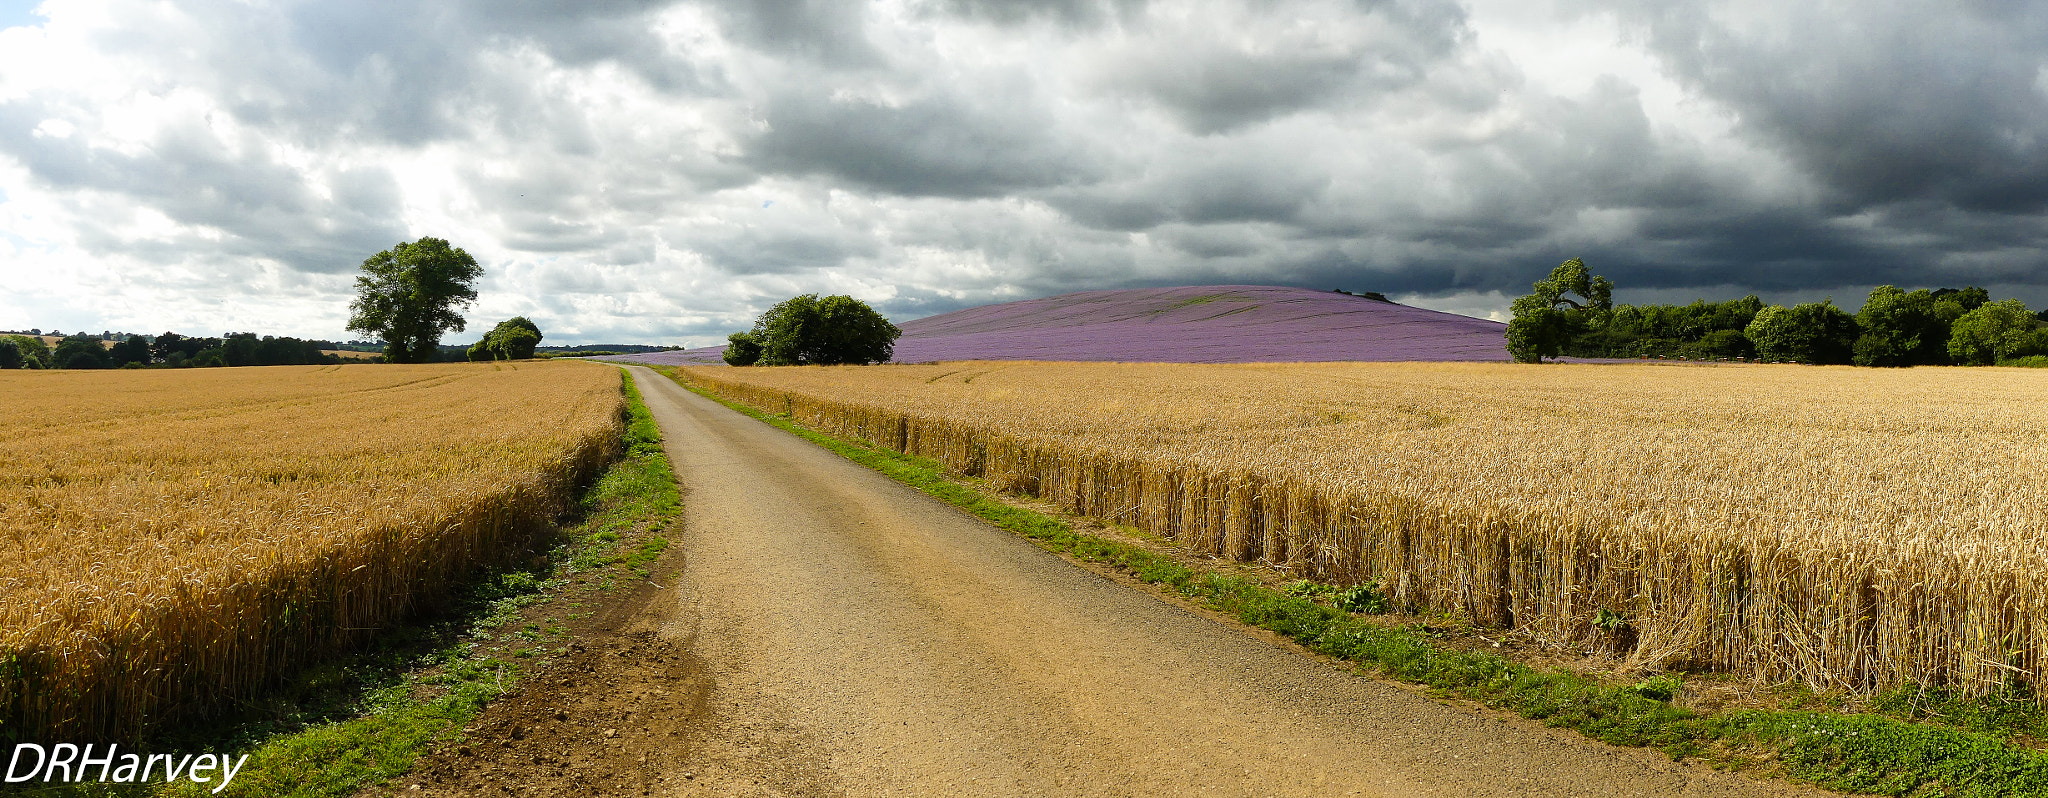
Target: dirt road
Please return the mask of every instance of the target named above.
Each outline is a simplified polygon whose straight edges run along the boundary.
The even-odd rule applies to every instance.
[[[596,610],[572,656],[487,710],[461,748],[423,762],[410,795],[1000,796],[1779,796],[1823,793],[1672,763],[1656,752],[1608,747],[1522,720],[1440,704],[1401,686],[1366,678],[1074,565],[873,472],[693,394],[648,369],[633,369],[685,489],[686,526],[657,580]]]
[[[1741,796],[1815,793],[1670,763],[1654,752],[1610,748],[1542,727],[1457,709],[1274,646],[1086,571],[866,469],[682,390],[653,372],[634,370],[686,489],[685,571],[660,630],[707,670],[709,695],[697,728],[687,731],[689,780],[670,781],[688,795],[1342,795]]]

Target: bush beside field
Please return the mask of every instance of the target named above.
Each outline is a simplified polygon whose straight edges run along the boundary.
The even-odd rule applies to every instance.
[[[610,367],[564,364],[391,366],[383,368],[305,367],[207,371],[10,372],[0,378],[0,401],[11,409],[0,428],[0,615],[0,740],[134,740],[161,723],[231,713],[239,699],[336,649],[357,642],[438,599],[472,569],[523,556],[588,478],[618,455],[622,400],[618,372]]]

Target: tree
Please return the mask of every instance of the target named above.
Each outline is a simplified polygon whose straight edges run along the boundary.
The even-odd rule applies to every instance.
[[[760,316],[751,332],[743,334],[759,346],[758,365],[861,364],[886,361],[893,355],[893,343],[902,331],[864,303],[843,294],[821,298],[814,294],[805,294],[780,302]],[[729,344],[728,356],[735,354]]]
[[[470,360],[523,360],[532,358],[535,349],[544,336],[536,324],[524,316],[516,316],[499,324],[481,338],[478,343],[470,348],[468,355]]]
[[[38,335],[11,335],[3,338],[16,344],[23,358],[22,368],[37,369],[52,367],[52,354],[50,348]]]
[[[25,358],[18,344],[10,339],[0,337],[0,370],[20,369],[24,367]]]
[[[1534,282],[1534,293],[1516,299],[1510,306],[1514,315],[1507,328],[1507,348],[1517,362],[1530,363],[1540,362],[1545,357],[1557,357],[1574,334],[1586,329],[1592,320],[1612,310],[1612,282],[1603,277],[1591,275],[1580,259],[1574,258],[1557,266],[1547,278]],[[1585,305],[1568,297],[1566,293],[1575,293],[1585,300]]]
[[[1911,366],[1947,363],[1947,343],[1952,323],[1966,313],[1962,302],[1973,300],[1975,295],[1958,292],[1939,298],[1926,289],[1909,292],[1891,285],[1875,287],[1855,317],[1862,334],[1854,344],[1854,363],[1866,366]]]
[[[182,346],[188,339],[174,332],[168,331],[155,337],[151,347],[151,354],[158,361],[168,362],[174,353],[184,351]],[[186,352],[186,356],[190,356],[191,352]]]
[[[722,355],[723,361],[732,366],[752,366],[762,357],[762,345],[748,331],[729,335],[728,344]]]
[[[108,364],[119,366],[134,363],[148,366],[152,361],[152,353],[150,343],[140,335],[132,335],[107,350]]]
[[[1987,290],[1979,287],[1969,286],[1961,289],[1947,288],[1937,289],[1931,292],[1932,299],[1941,300],[1948,300],[1956,302],[1965,312],[1972,311],[1991,301]]]
[[[1961,365],[1989,365],[1998,361],[2037,353],[2029,351],[2036,337],[2031,334],[2038,322],[2019,299],[1983,303],[1954,321],[1946,347],[1950,360]]]
[[[439,360],[439,339],[444,332],[464,330],[464,320],[457,311],[473,303],[478,295],[472,286],[483,270],[469,254],[441,239],[424,237],[415,242],[398,244],[365,260],[357,280],[358,297],[352,304],[348,329],[378,336],[386,343],[385,359],[395,363],[424,363]]]
[[[514,327],[504,331],[498,338],[499,349],[507,360],[531,360],[542,337],[538,332],[528,328]]]
[[[1739,328],[1713,330],[1702,337],[1697,346],[1697,351],[1704,357],[1735,358],[1748,358],[1755,354],[1754,345]]]
[[[234,367],[261,365],[259,358],[259,341],[255,332],[228,333],[223,336],[221,347],[226,365]]]
[[[1688,357],[1749,357],[1755,350],[1742,332],[1764,306],[1760,299],[1753,295],[1717,303],[1699,299],[1687,306],[1615,304],[1609,313],[1590,312],[1585,315],[1586,327],[1573,333],[1560,354],[1582,357],[1625,357],[1678,355]]]
[[[55,349],[53,356],[56,367],[66,369],[97,369],[106,367],[106,351],[101,339],[97,336],[80,333],[63,338]]]
[[[1857,338],[1858,331],[1856,319],[1827,300],[1821,303],[1807,303],[1789,308],[1774,305],[1761,309],[1743,333],[1753,343],[1758,357],[1768,360],[1783,360],[1820,364],[1840,364],[1850,362],[1852,345]]]

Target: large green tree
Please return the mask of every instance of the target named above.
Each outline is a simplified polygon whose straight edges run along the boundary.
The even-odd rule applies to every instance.
[[[1854,343],[1854,363],[1865,366],[1908,366],[1948,363],[1947,342],[1953,323],[1967,312],[1964,305],[1984,293],[1979,289],[1963,289],[1937,297],[1934,292],[1925,289],[1909,292],[1892,285],[1882,285],[1873,289],[1855,318],[1862,334]]]
[[[140,335],[131,335],[108,349],[107,354],[107,364],[114,366],[123,366],[132,363],[148,366],[152,361],[152,354],[149,342]]]
[[[499,360],[530,360],[543,335],[535,323],[523,316],[516,316],[497,325],[468,350],[468,359],[474,361]]]
[[[1856,319],[1827,300],[1820,303],[1806,303],[1789,308],[1775,305],[1760,309],[1743,333],[1753,344],[1760,359],[1819,364],[1842,364],[1850,362],[1852,345],[1857,338],[1858,330]]]
[[[1513,317],[1507,328],[1507,348],[1516,362],[1535,363],[1546,357],[1557,357],[1575,334],[1586,329],[1592,319],[1612,310],[1612,282],[1603,277],[1591,275],[1581,260],[1575,258],[1558,265],[1547,278],[1534,282],[1534,293],[1516,299],[1511,306]],[[1567,294],[1577,294],[1583,302],[1571,299]]]
[[[1967,312],[1953,323],[1946,347],[1951,360],[1958,365],[1990,365],[1996,361],[2042,353],[2035,350],[2042,340],[2035,330],[2038,321],[2020,300],[2008,299],[1994,302],[1986,302]]]
[[[107,364],[106,349],[100,337],[78,333],[64,338],[59,341],[52,356],[55,367],[65,369],[92,369],[105,368]]]
[[[888,361],[893,353],[893,344],[902,331],[864,303],[848,296],[838,295],[821,298],[814,294],[805,294],[779,303],[760,316],[753,330],[745,335],[759,346],[758,365],[863,364]]]
[[[38,335],[9,335],[4,338],[15,343],[22,356],[22,368],[37,369],[54,367],[52,360],[53,356],[50,348]]]
[[[728,345],[722,354],[722,360],[730,366],[750,366],[756,364],[762,356],[762,347],[751,332],[732,333],[728,339]]]
[[[169,362],[174,354],[182,352],[186,358],[202,347],[186,348],[187,343],[198,344],[198,339],[190,339],[169,330],[155,337],[151,345],[151,353],[154,359],[165,362]]]
[[[424,237],[415,242],[398,244],[365,260],[357,280],[358,297],[352,304],[348,330],[377,336],[386,343],[385,359],[394,363],[421,363],[437,361],[439,340],[444,332],[464,330],[464,321],[458,310],[473,303],[478,295],[472,286],[483,270],[469,254],[441,239]]]

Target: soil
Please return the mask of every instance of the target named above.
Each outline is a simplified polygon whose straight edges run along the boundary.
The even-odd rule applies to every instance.
[[[379,794],[454,796],[543,795],[685,796],[1220,795],[1722,796],[1821,795],[1820,791],[1672,762],[1654,751],[1615,748],[1484,709],[1453,706],[1310,654],[1277,636],[1201,610],[1108,569],[1072,563],[881,476],[687,392],[649,370],[633,368],[686,492],[684,526],[650,582],[593,595],[597,611],[569,624],[570,655],[540,667],[515,690],[489,706],[464,735]]]

